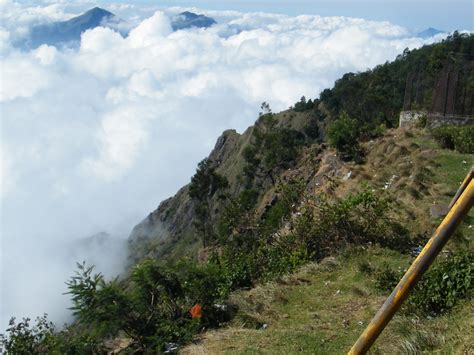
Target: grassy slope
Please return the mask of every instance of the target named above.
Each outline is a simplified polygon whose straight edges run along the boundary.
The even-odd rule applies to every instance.
[[[251,290],[238,292],[233,295],[233,302],[239,306],[239,313],[229,327],[205,333],[197,343],[181,351],[186,354],[217,353],[343,353],[348,350],[386,297],[375,290],[373,278],[360,273],[358,266],[361,260],[366,260],[378,268],[385,263],[395,267],[406,268],[413,259],[409,256],[374,247],[368,250],[352,249],[319,265],[312,264],[305,267],[298,273],[274,282],[259,286]],[[474,162],[474,156],[439,149],[425,132],[417,131],[413,133],[393,130],[375,145],[376,150],[368,146],[369,154],[367,163],[361,166],[353,166],[357,177],[339,187],[341,194],[352,190],[364,180],[376,187],[381,186],[393,175],[398,175],[393,187],[389,187],[403,207],[399,213],[406,215],[407,225],[418,224],[431,234],[440,220],[429,216],[429,205],[436,203],[447,203]],[[474,349],[474,303],[466,300],[446,315],[432,319],[420,319],[403,311],[394,318],[372,349],[373,353],[412,353],[440,351],[444,353],[472,353]],[[472,210],[461,229],[465,238],[451,241],[447,248],[472,248],[474,233],[473,223],[474,218]],[[402,154],[393,154],[401,147],[407,147],[407,152],[402,149]],[[405,163],[410,163],[412,167],[404,170]],[[262,324],[268,324],[268,329],[262,329]]]
[[[281,354],[296,353],[315,353],[322,354],[347,352],[386,297],[374,290],[373,280],[358,271],[358,264],[362,259],[370,260],[371,264],[379,267],[385,263],[399,267],[407,267],[410,258],[397,253],[377,248],[366,250],[353,250],[335,259],[328,259],[320,265],[310,264],[297,273],[281,280],[263,285],[251,290],[237,293],[233,296],[234,302],[240,306],[240,313],[231,326],[225,329],[204,334],[202,341],[185,349],[183,353],[188,354],[211,353],[277,353]],[[474,310],[473,303],[465,302],[448,314],[433,320],[421,319],[402,313],[398,314],[389,325],[373,349],[373,353],[391,353],[440,350],[444,353],[460,353],[474,350],[474,319],[469,316]],[[260,326],[264,323],[269,326],[266,330]]]

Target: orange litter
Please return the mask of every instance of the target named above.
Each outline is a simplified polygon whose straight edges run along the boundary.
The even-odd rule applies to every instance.
[[[202,308],[200,304],[196,304],[191,308],[190,313],[193,319],[194,318],[201,318],[202,316]]]

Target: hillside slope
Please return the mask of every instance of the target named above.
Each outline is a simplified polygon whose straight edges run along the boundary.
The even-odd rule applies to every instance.
[[[308,264],[295,273],[267,283],[263,283],[249,290],[234,292],[230,298],[239,310],[233,321],[225,328],[205,333],[196,339],[194,344],[182,349],[181,354],[254,353],[315,353],[322,354],[347,352],[388,295],[388,291],[382,292],[376,287],[378,274],[364,272],[364,261],[374,269],[390,268],[394,270],[405,270],[414,258],[385,248],[370,247],[351,247],[342,251],[338,256],[325,258],[319,263]],[[370,148],[366,164],[356,165],[342,163],[333,177],[336,186],[335,193],[344,194],[360,186],[361,181],[368,182],[375,188],[391,191],[395,196],[407,226],[431,233],[441,220],[430,214],[430,206],[447,203],[474,162],[473,154],[462,154],[440,148],[427,131],[415,129],[411,130],[395,129],[387,132],[384,136],[366,144],[366,148]],[[468,299],[443,316],[421,316],[405,306],[388,326],[371,351],[384,354],[432,352],[453,353],[471,353],[474,349],[474,303]],[[464,249],[473,250],[474,227],[474,214],[472,210],[461,227],[463,234],[452,239],[438,259],[437,264],[450,257],[449,251]]]
[[[200,163],[190,183],[164,202],[134,229],[129,240],[132,265],[148,260],[165,260],[173,264],[180,260],[191,260],[204,267],[217,268],[220,280],[207,289],[213,294],[192,298],[204,304],[202,325],[215,326],[215,304],[225,303],[230,292],[231,304],[241,310],[229,329],[205,335],[202,344],[188,351],[215,351],[222,349],[265,352],[271,343],[270,353],[297,352],[297,344],[310,353],[316,338],[327,343],[316,346],[323,352],[337,353],[347,348],[361,330],[354,320],[358,319],[365,324],[399,275],[399,270],[389,270],[384,263],[405,267],[441,221],[443,206],[448,204],[470,167],[474,165],[473,155],[472,126],[459,131],[454,139],[465,154],[441,148],[435,140],[433,132],[422,126],[396,129],[399,113],[407,103],[406,88],[409,82],[416,86],[416,96],[408,100],[409,108],[428,111],[437,104],[440,77],[460,69],[455,92],[472,92],[474,74],[468,58],[474,45],[474,36],[454,34],[443,42],[412,51],[406,51],[394,61],[360,74],[349,73],[335,83],[334,88],[323,91],[317,100],[303,98],[288,110],[274,114],[266,102],[255,124],[241,134],[231,130],[224,132],[207,158]],[[435,317],[433,322],[422,322],[429,329],[437,328],[441,319],[459,311],[444,312],[458,302],[461,314],[471,309],[472,283],[472,261],[473,216],[471,212],[447,249],[456,261],[468,249],[467,264],[439,266],[423,287],[434,294],[422,296],[422,291],[417,291],[413,303],[425,298],[441,299],[438,304],[418,302],[417,318]],[[254,304],[265,313],[251,309],[246,300],[257,290],[243,291],[292,273],[307,264],[324,260],[328,257],[337,257],[340,267],[333,277],[347,280],[337,284],[339,290],[345,289],[345,297],[333,299],[316,281],[294,286],[296,294],[279,305],[274,302]],[[403,346],[419,349],[468,349],[472,339],[463,338],[456,329],[445,342],[416,339],[401,346],[406,336],[394,330],[380,349],[391,352],[404,351]],[[308,309],[299,309],[307,302],[298,296],[298,292],[311,292],[318,296],[311,301],[333,309],[334,322],[329,311],[328,325],[315,325],[308,321]],[[355,259],[343,259],[348,250],[359,250],[360,257],[377,266],[377,272],[366,277],[358,273]],[[261,330],[249,329],[242,331],[242,338],[234,334],[236,327],[258,328],[272,323],[276,326],[262,333],[262,343],[254,349],[248,336]],[[472,117],[472,102],[454,97],[453,110]],[[436,280],[436,271],[442,275],[467,275],[463,280],[440,286],[446,279]],[[385,275],[391,282],[384,290],[374,290],[373,284],[384,283],[374,280]],[[460,316],[450,329],[473,326],[471,321]],[[341,311],[347,308],[348,316],[341,321],[350,325],[345,333],[339,331]],[[297,317],[279,317],[286,303]],[[262,288],[287,290],[276,282]],[[314,331],[308,339],[301,335],[306,326]],[[453,53],[458,53],[463,59],[452,63]],[[451,284],[460,288],[449,297]],[[437,135],[446,146],[449,138]],[[275,342],[266,342],[267,332]],[[396,337],[398,345],[390,346]]]
[[[262,113],[254,125],[241,134],[229,129],[218,139],[215,147],[206,160],[206,169],[227,180],[228,186],[207,196],[201,196],[202,201],[189,195],[190,185],[185,186],[174,196],[162,202],[160,206],[135,227],[130,236],[131,266],[146,257],[168,257],[174,259],[184,256],[196,257],[198,251],[210,243],[205,238],[215,239],[215,234],[223,234],[217,230],[223,214],[230,201],[237,199],[244,194],[257,193],[254,209],[257,217],[261,217],[278,200],[277,185],[296,178],[304,181],[307,193],[327,192],[328,183],[334,177],[340,177],[352,170],[357,183],[370,177],[359,166],[347,164],[344,160],[363,160],[364,150],[370,153],[366,160],[372,167],[384,169],[394,165],[392,161],[416,146],[398,146],[396,134],[379,144],[369,143],[387,128],[398,126],[398,116],[403,107],[408,76],[418,72],[416,100],[410,104],[413,109],[427,110],[431,109],[438,77],[442,76],[445,70],[452,70],[452,53],[457,53],[462,60],[455,60],[460,69],[457,92],[464,92],[463,113],[472,115],[472,95],[465,94],[474,90],[474,70],[468,66],[463,69],[474,50],[474,35],[461,35],[456,33],[443,42],[411,51],[406,51],[393,62],[382,65],[363,73],[348,73],[335,83],[334,88],[322,91],[319,99],[307,101],[304,97],[288,110],[276,114],[272,113],[268,105],[262,106]],[[421,180],[433,165],[429,151],[418,157],[416,162],[399,160],[400,166],[392,171],[373,173],[376,177],[373,182],[378,184],[395,183],[413,195],[428,196],[430,192]],[[339,155],[328,149],[327,128],[345,114],[348,118],[346,124],[350,125],[350,142],[343,143],[349,137],[340,137]],[[200,208],[205,209],[206,233],[212,235],[203,236],[196,212]],[[359,142],[367,143],[359,150]]]

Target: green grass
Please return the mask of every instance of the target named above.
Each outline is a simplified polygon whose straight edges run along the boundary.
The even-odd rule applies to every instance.
[[[228,328],[206,333],[200,341],[182,350],[183,354],[221,353],[228,354],[340,354],[348,351],[383,302],[386,296],[375,290],[373,277],[360,273],[358,264],[363,260],[370,262],[373,267],[379,268],[386,264],[396,268],[406,268],[411,261],[411,257],[387,250],[373,247],[367,250],[351,249],[330,263],[310,264],[303,268],[297,273],[275,282],[268,283],[247,291],[241,291],[233,295],[233,300],[240,308],[239,314]],[[403,310],[396,315],[372,349],[372,353],[377,354],[434,352],[449,353],[461,353],[469,350],[474,341],[473,306],[472,302],[464,302],[450,313],[434,319],[421,319]],[[267,324],[268,328],[262,330],[262,324]]]
[[[334,263],[309,264],[293,275],[251,289],[234,293],[231,300],[240,308],[238,315],[227,328],[205,333],[201,340],[183,350],[184,354],[220,353],[231,354],[340,354],[348,351],[388,295],[375,290],[375,276],[360,272],[360,262],[368,262],[373,269],[381,269],[386,265],[393,269],[405,269],[412,261],[412,257],[372,246],[368,250],[351,249],[339,256]],[[446,314],[430,319],[410,314],[403,306],[371,349],[372,354],[389,354],[402,353],[413,354],[437,352],[445,354],[474,353],[474,303],[467,299]],[[427,188],[427,192],[419,199],[404,199],[427,220],[424,231],[432,233],[442,220],[429,216],[429,207],[435,203],[448,204],[474,162],[474,156],[440,148],[424,130],[405,137],[401,144],[409,145],[414,143],[420,147],[414,149],[406,159],[415,161],[413,172]],[[462,238],[456,235],[446,248],[472,248],[474,235],[474,211],[471,211],[461,226]],[[383,177],[381,181],[394,174],[392,165],[379,165],[376,174]],[[268,329],[262,329],[262,324],[268,324]],[[369,170],[370,177],[376,172]],[[421,222],[417,218],[413,223]]]
[[[449,196],[443,196],[440,202],[442,203],[449,204],[449,203],[469,171],[472,166],[474,166],[474,156],[471,154],[463,154],[453,151],[441,149],[435,159],[434,159],[438,166],[433,177],[435,183],[442,184],[448,187]],[[471,210],[462,223],[459,228],[460,232],[464,235],[463,239],[465,243],[463,244],[472,244],[471,241],[474,240],[474,210]],[[442,221],[439,218],[437,222]]]
[[[434,159],[438,166],[436,173],[434,176],[435,182],[444,184],[458,188],[468,173],[471,167],[474,166],[474,156],[470,154],[463,154],[448,150],[440,150],[436,158]]]
[[[422,148],[433,150],[434,154],[433,159],[435,166],[427,180],[426,183],[432,186],[437,184],[444,193],[436,196],[437,203],[448,205],[471,168],[474,166],[474,155],[470,154],[463,154],[454,150],[444,149],[425,131],[419,131],[411,140]],[[474,237],[474,210],[471,210],[459,228],[459,230],[464,237],[460,237],[460,232],[454,239],[454,243],[450,241],[449,248],[454,244],[460,244],[463,248],[467,245],[472,248]],[[432,223],[433,229],[441,223],[442,218],[432,218]]]

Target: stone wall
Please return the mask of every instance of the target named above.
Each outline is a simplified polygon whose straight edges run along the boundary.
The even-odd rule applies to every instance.
[[[465,125],[474,125],[474,117],[472,116],[448,115],[444,116],[438,113],[429,113],[425,111],[401,111],[399,118],[399,127],[407,128],[422,125],[430,129],[448,125],[456,125],[460,126]],[[421,122],[426,119],[425,123]]]
[[[470,125],[474,125],[474,117],[464,116],[448,115],[444,116],[440,114],[434,113],[428,113],[426,127],[430,129],[448,125],[455,125],[459,126]]]
[[[417,125],[419,125],[421,120],[427,117],[427,112],[425,111],[402,111],[400,112],[399,121],[399,127],[404,128],[413,127]]]

